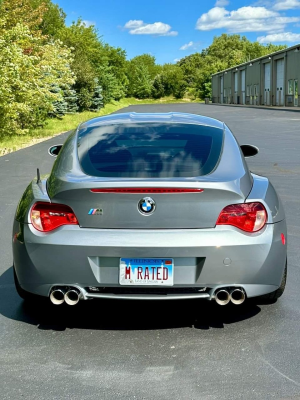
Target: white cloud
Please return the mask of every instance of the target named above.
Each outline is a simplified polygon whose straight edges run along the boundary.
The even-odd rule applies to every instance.
[[[175,58],[174,61],[176,63],[180,61],[182,59],[180,58]]]
[[[280,43],[293,42],[295,43],[300,42],[300,32],[299,34],[290,32],[283,32],[276,34],[276,33],[258,37],[257,41],[263,44],[266,43],[272,43],[276,42]]]
[[[161,22],[157,22],[150,24],[143,22],[145,21],[139,20],[130,20],[125,24],[124,28],[129,30],[129,33],[133,35],[144,35],[167,36],[175,36],[179,33],[175,31],[171,31],[171,26],[167,24]]]
[[[144,22],[141,20],[131,20],[127,22],[124,27],[127,29],[135,29],[140,27],[144,25]]]
[[[194,46],[194,43],[195,42],[191,41],[190,42],[180,47],[180,50],[187,50],[189,48]]]
[[[176,31],[171,31],[166,34],[164,35],[160,35],[163,36],[177,36],[178,34],[178,32]]]
[[[277,0],[274,5],[273,8],[273,9],[278,11],[281,10],[286,10],[300,8],[300,0]]]
[[[196,50],[200,46],[202,42],[196,42],[190,41],[189,43],[185,44],[179,48],[181,49],[179,50],[184,50],[191,49]]]
[[[87,20],[83,20],[82,23],[84,25],[87,27],[94,26],[96,25],[96,22]]]
[[[283,17],[278,12],[266,9],[265,7],[258,7],[249,6],[245,7],[242,7],[236,10],[229,11],[222,7],[214,7],[200,17],[197,22],[196,29],[203,31],[207,31],[215,29],[227,29],[230,33],[247,32],[280,32],[284,30],[285,26],[289,23],[300,21],[300,17]]]
[[[217,0],[215,4],[215,7],[223,7],[229,4],[229,1],[227,0]]]

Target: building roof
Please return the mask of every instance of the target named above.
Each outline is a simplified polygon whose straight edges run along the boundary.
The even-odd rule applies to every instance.
[[[226,69],[213,74],[211,75],[214,76],[223,73],[230,70],[244,66],[250,63],[253,63],[259,60],[264,59],[267,57],[275,56],[275,55],[289,51],[293,50],[294,49],[300,50],[300,44],[296,44],[296,45],[289,47],[285,49],[279,50],[279,51],[268,54],[255,59],[253,59],[243,63]]]

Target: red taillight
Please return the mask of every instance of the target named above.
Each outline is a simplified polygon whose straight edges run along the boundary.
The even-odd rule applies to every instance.
[[[51,203],[43,203],[39,202],[35,203],[31,210],[30,215],[31,222],[34,227],[38,230],[44,232],[48,232],[53,230],[61,226],[66,225],[78,225],[77,219],[72,209],[66,205]]]
[[[140,194],[167,193],[200,193],[204,191],[203,189],[185,188],[149,188],[146,187],[142,188],[131,188],[126,187],[122,188],[103,188],[91,189],[90,191],[94,193],[118,193],[137,194],[142,193]]]
[[[219,216],[217,221],[217,225],[229,225],[234,226],[244,231],[249,232],[256,232],[260,230],[265,226],[267,219],[267,212],[264,206],[260,203],[245,203],[239,204],[230,205],[224,208]]]

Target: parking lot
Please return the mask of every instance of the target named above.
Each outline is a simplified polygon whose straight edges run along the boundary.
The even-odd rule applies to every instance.
[[[260,150],[258,156],[248,161],[251,171],[268,176],[280,195],[284,205],[288,224],[288,283],[283,297],[273,305],[253,305],[221,307],[203,301],[149,302],[96,301],[84,302],[75,307],[55,307],[43,303],[32,306],[23,303],[15,291],[13,283],[11,241],[12,220],[19,198],[39,167],[42,174],[49,173],[54,159],[46,154],[50,145],[64,142],[66,134],[0,158],[0,391],[1,399],[139,399],[281,399],[300,398],[300,309],[299,305],[300,265],[300,112],[294,112],[195,104],[171,104],[127,107],[120,112],[188,112],[210,116],[225,121],[234,133],[240,144],[255,144]]]

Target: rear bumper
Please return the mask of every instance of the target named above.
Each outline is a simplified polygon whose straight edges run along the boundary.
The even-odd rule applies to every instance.
[[[212,299],[214,290],[220,287],[243,287],[248,297],[253,297],[272,292],[278,288],[282,278],[286,260],[286,248],[281,241],[281,233],[287,234],[285,221],[267,225],[263,230],[255,234],[246,234],[233,227],[221,226],[211,229],[173,230],[111,230],[83,229],[76,226],[63,227],[50,234],[39,233],[29,224],[20,224],[15,220],[13,245],[14,263],[19,282],[24,290],[47,297],[53,286],[65,285],[76,286],[81,289],[84,298],[159,299],[203,298]],[[121,257],[154,257],[172,257],[174,261],[174,288],[207,288],[206,292],[159,295],[135,294],[116,294],[106,289],[106,293],[89,293],[87,287],[112,288],[119,287],[119,261]]]

